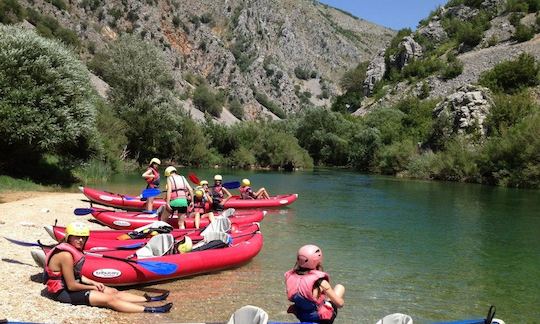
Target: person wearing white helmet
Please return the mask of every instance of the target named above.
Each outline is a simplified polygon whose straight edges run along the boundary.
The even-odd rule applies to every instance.
[[[82,271],[85,260],[84,247],[90,233],[88,226],[80,222],[72,222],[66,228],[66,235],[61,243],[57,245],[46,254],[44,280],[48,291],[54,299],[60,302],[75,305],[81,305],[105,307],[121,312],[138,313],[146,312],[153,313],[162,313],[169,312],[172,307],[172,302],[161,306],[146,307],[138,303],[166,300],[169,292],[156,296],[150,296],[146,294],[141,296],[122,291],[106,286],[102,283],[90,279],[82,275]]]
[[[322,266],[323,256],[321,249],[312,244],[303,246],[298,250],[295,267],[285,273],[285,282],[288,300],[295,303],[289,307],[288,312],[294,314],[301,322],[332,323],[337,315],[337,309],[343,307],[344,303],[343,297],[345,290],[344,285],[338,284],[333,288],[330,284],[329,275],[324,271]]]
[[[160,180],[160,176],[158,168],[161,163],[160,159],[155,158],[151,158],[150,162],[146,171],[141,175],[147,183],[146,189],[155,188],[159,188]],[[149,211],[153,210],[153,205],[154,197],[148,197],[146,203],[146,209]]]
[[[214,176],[214,185],[210,189],[210,194],[212,198],[212,208],[217,211],[223,210],[224,209],[223,205],[232,195],[222,184],[223,179],[221,175],[218,174]]]
[[[179,228],[185,228],[184,220],[186,216],[187,208],[193,194],[193,190],[184,176],[178,174],[176,168],[173,166],[168,166],[165,170],[164,174],[167,178],[166,191],[166,204],[164,210],[162,210],[160,217],[162,221],[167,221],[176,211],[178,214]]]
[[[270,197],[268,193],[264,187],[261,188],[255,192],[252,191],[250,180],[245,178],[241,181],[240,194],[241,199],[270,199]]]

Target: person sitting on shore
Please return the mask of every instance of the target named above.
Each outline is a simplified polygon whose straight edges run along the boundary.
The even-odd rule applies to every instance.
[[[258,191],[254,192],[250,186],[250,180],[248,179],[244,179],[241,181],[240,194],[241,199],[269,199],[270,197],[265,188],[264,187],[259,189]]]
[[[210,190],[210,195],[212,198],[212,208],[217,211],[220,211],[224,209],[224,204],[232,195],[226,188],[222,186],[222,176],[218,174],[214,176],[214,184]]]
[[[158,307],[146,307],[137,303],[166,300],[168,292],[158,296],[150,296],[146,294],[141,296],[121,291],[85,277],[81,273],[85,259],[83,252],[85,244],[90,234],[88,226],[80,222],[72,222],[66,228],[66,235],[63,241],[47,253],[45,264],[45,282],[48,292],[52,294],[54,299],[60,302],[75,305],[83,305],[109,308],[120,312],[137,313],[147,312],[152,313],[162,313],[169,312],[172,307],[172,302]]]
[[[193,194],[193,190],[187,181],[185,177],[178,174],[176,169],[173,165],[166,168],[164,173],[167,178],[166,193],[166,206],[158,213],[161,221],[167,222],[169,218],[176,212],[178,212],[179,229],[185,228],[184,220],[187,212],[188,204],[188,200],[190,200]]]
[[[345,292],[345,287],[338,283],[333,289],[329,282],[329,275],[323,271],[322,263],[323,259],[323,254],[319,247],[312,245],[305,245],[300,248],[297,253],[297,260],[295,266],[290,270],[285,273],[285,282],[288,300],[295,303],[288,308],[288,313],[293,313],[301,322],[332,323],[337,315],[337,309],[343,307],[344,303],[343,296]]]
[[[160,160],[156,158],[152,158],[146,171],[141,175],[147,183],[146,189],[159,188],[160,181],[160,177],[158,169],[160,164],[161,164]],[[151,211],[153,210],[153,205],[154,197],[148,197],[145,204],[146,210]]]
[[[214,221],[214,214],[210,210],[210,200],[209,196],[205,193],[203,189],[196,189],[193,196],[193,199],[188,208],[188,214],[195,217],[195,228],[198,229],[200,228],[200,222],[201,218],[205,218],[205,217],[209,218],[210,222]]]

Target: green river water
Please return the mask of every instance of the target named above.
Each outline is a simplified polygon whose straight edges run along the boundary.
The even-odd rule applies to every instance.
[[[499,188],[478,185],[404,180],[390,177],[371,176],[345,171],[320,169],[313,171],[287,173],[220,170],[225,182],[249,177],[255,190],[263,185],[271,194],[298,193],[300,198],[288,208],[270,210],[261,224],[265,242],[261,253],[248,264],[231,270],[167,282],[147,287],[169,289],[176,308],[160,319],[169,321],[192,322],[208,322],[225,321],[235,309],[247,304],[259,306],[268,312],[272,320],[293,321],[294,317],[285,313],[288,304],[283,283],[283,273],[294,265],[296,250],[303,244],[314,243],[323,249],[325,270],[330,274],[332,283],[343,283],[346,288],[346,306],[340,310],[336,323],[373,323],[385,315],[398,312],[411,315],[416,323],[484,317],[490,305],[497,305],[497,316],[507,323],[540,323],[540,191]],[[118,177],[105,184],[89,184],[106,190],[135,194],[145,186],[139,175]],[[202,179],[211,179],[216,170],[193,170]],[[184,174],[192,170],[179,170]]]

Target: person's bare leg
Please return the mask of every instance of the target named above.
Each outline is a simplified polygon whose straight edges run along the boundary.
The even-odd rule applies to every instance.
[[[333,289],[337,296],[338,295],[339,297],[343,297],[345,292],[345,287],[343,285],[339,284],[338,284],[333,288],[335,289]]]
[[[154,199],[153,197],[149,197],[148,199],[147,197],[146,206],[146,210],[148,211],[152,211],[153,209],[153,203]]]
[[[195,215],[195,228],[198,229],[199,229],[200,225],[200,220],[201,216],[199,212],[196,212]]]
[[[135,304],[131,302],[122,300],[116,296],[97,291],[91,291],[89,297],[90,305],[95,306],[106,307],[117,311],[129,313],[140,313],[144,312],[144,306]]]

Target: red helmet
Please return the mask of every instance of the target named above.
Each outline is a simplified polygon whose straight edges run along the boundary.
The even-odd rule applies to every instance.
[[[297,263],[299,267],[309,269],[316,269],[319,264],[322,263],[323,257],[322,252],[320,248],[314,245],[306,245],[301,247],[298,251],[297,256]]]

